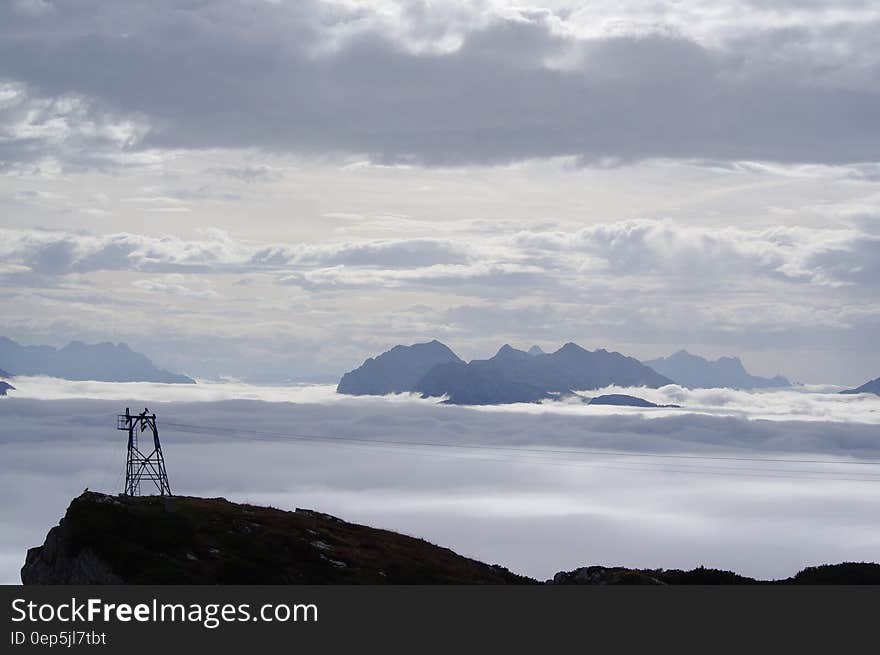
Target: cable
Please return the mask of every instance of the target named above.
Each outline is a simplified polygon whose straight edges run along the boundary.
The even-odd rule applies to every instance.
[[[463,444],[374,439],[325,435],[312,435],[274,432],[178,423],[171,421],[163,424],[191,434],[213,434],[220,432],[240,436],[244,434],[253,435],[249,440],[257,441],[276,442],[280,439],[324,443],[340,446],[348,445],[380,447],[403,450],[399,447],[442,448],[460,450],[508,452],[531,455],[535,454],[564,455],[591,454],[605,456],[626,456],[676,458],[690,460],[726,460],[756,462],[815,463],[835,465],[840,464],[853,464],[862,462],[766,458],[678,455],[604,451],[543,449]],[[832,471],[777,469],[752,470],[733,467],[696,468],[636,468],[585,461],[534,460],[548,464],[579,467],[588,466],[599,468],[641,471],[662,471],[670,473],[713,475],[726,475],[732,477],[757,477],[860,482],[880,482],[879,477],[846,478],[842,477],[827,477],[843,475]],[[805,473],[810,475],[773,475],[774,472],[787,473]],[[480,458],[491,461],[510,461],[496,458]]]
[[[206,434],[221,432],[256,434],[289,439],[375,443],[397,445],[460,448],[481,450],[485,449],[544,454],[589,454],[605,456],[618,456],[701,460],[762,462],[833,465],[873,465],[880,466],[880,461],[872,460],[853,461],[849,460],[819,460],[733,456],[656,453],[630,451],[611,451],[575,448],[569,449],[550,449],[510,446],[495,446],[475,444],[459,444],[440,442],[430,442],[363,438],[332,435],[316,435],[296,433],[281,433],[249,429],[227,428],[217,426],[193,425],[164,421],[164,425],[173,427],[194,429]]]

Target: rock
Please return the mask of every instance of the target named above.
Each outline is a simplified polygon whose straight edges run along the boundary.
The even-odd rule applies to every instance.
[[[86,547],[76,550],[71,548],[67,527],[62,519],[58,526],[50,529],[43,546],[28,549],[25,563],[21,570],[21,579],[24,584],[65,584],[69,585],[82,584],[91,585],[114,584],[122,584],[123,580],[112,571],[109,565],[96,554],[93,549]]]

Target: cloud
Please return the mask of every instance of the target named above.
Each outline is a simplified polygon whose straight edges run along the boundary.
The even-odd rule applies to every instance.
[[[591,226],[575,232],[520,232],[514,236],[514,243],[533,252],[564,253],[580,252],[589,257],[582,264],[586,270],[599,270],[623,276],[655,276],[686,277],[698,285],[705,280],[731,279],[744,276],[775,277],[821,285],[872,284],[880,250],[880,238],[854,227],[813,228],[781,226],[766,229],[750,230],[732,227],[712,228],[682,225],[671,221],[655,220],[633,220]]]
[[[59,275],[107,270],[197,271],[202,270],[229,271],[277,270],[295,266],[324,267],[342,266],[399,268],[403,269],[464,264],[471,258],[471,249],[466,244],[449,240],[415,239],[381,240],[317,244],[304,243],[288,245],[249,245],[235,240],[220,230],[204,230],[202,239],[187,240],[171,235],[158,237],[128,233],[97,235],[41,230],[0,230],[5,240],[0,253],[8,261],[20,262],[38,273]],[[151,203],[180,202],[161,196],[132,199]]]
[[[0,50],[0,74],[27,93],[49,98],[77,97],[83,102],[83,125],[108,112],[146,126],[106,144],[106,148],[249,148],[310,154],[363,153],[374,161],[451,165],[506,162],[536,157],[577,156],[584,162],[623,161],[657,157],[835,163],[877,161],[880,146],[873,119],[880,111],[880,97],[873,82],[878,70],[877,14],[856,6],[834,13],[830,4],[803,12],[743,7],[738,17],[724,12],[721,20],[704,17],[715,32],[703,35],[690,14],[704,15],[706,8],[694,3],[660,16],[628,18],[602,4],[577,12],[554,12],[464,5],[392,3],[385,7],[312,1],[292,3],[201,3],[195,7],[170,3],[100,2],[96,0],[33,16],[6,7]],[[73,135],[39,135],[35,143],[69,142],[72,150],[84,150]],[[32,156],[35,147],[21,137],[9,158]]]
[[[283,178],[282,172],[268,165],[256,165],[254,166],[228,167],[217,167],[208,169],[207,172],[222,176],[229,177],[245,183],[249,183],[275,181]]]
[[[754,575],[784,577],[810,563],[875,559],[878,545],[876,471],[870,466],[612,456],[570,453],[571,448],[793,459],[877,458],[876,425],[827,422],[748,421],[742,418],[692,415],[647,419],[638,415],[588,416],[549,412],[534,414],[443,406],[410,400],[350,398],[337,402],[308,390],[286,390],[297,402],[245,400],[247,390],[239,387],[238,398],[206,402],[213,392],[203,390],[202,402],[160,402],[146,387],[119,385],[114,400],[8,398],[0,400],[0,453],[8,471],[0,480],[0,493],[9,501],[0,505],[0,580],[15,582],[27,548],[41,543],[70,500],[84,488],[116,492],[124,463],[124,443],[113,418],[127,404],[146,403],[157,413],[172,487],[176,492],[284,507],[311,507],[349,520],[417,535],[471,556],[545,579],[557,571],[590,564],[675,567],[716,566]],[[290,440],[285,433],[364,438],[362,444]],[[449,444],[445,447],[395,447],[377,441],[414,441]],[[185,431],[179,424],[223,427],[208,434]],[[454,444],[484,444],[489,450],[454,448]]]
[[[389,268],[410,268],[427,267],[447,264],[452,265],[466,263],[470,257],[469,249],[465,244],[451,240],[417,239],[377,240],[352,243],[287,246],[273,246],[259,249],[251,258],[251,262],[257,265],[283,266],[287,264],[295,265],[384,267]]]
[[[171,296],[202,298],[218,298],[217,292],[210,288],[205,288],[203,280],[188,278],[178,274],[165,275],[162,279],[143,279],[132,282],[133,286],[145,292]],[[192,288],[194,284],[201,284],[202,288]]]
[[[63,161],[69,168],[115,168],[125,163],[122,155],[139,142],[146,132],[146,126],[142,118],[134,114],[122,115],[116,112],[98,108],[95,100],[74,92],[66,92],[52,96],[41,94],[22,82],[4,80],[0,76],[0,171],[13,170],[33,172],[45,167],[51,169],[53,161]]]
[[[139,382],[127,383],[82,382],[40,377],[18,377],[17,389],[10,396],[21,399],[62,400],[81,398],[123,401],[134,396],[150,402],[209,402],[251,400],[275,403],[308,403],[324,405],[338,405],[341,409],[380,411],[385,407],[400,413],[426,412],[437,416],[452,415],[470,416],[473,411],[492,414],[525,414],[547,420],[573,421],[584,420],[584,424],[605,425],[609,417],[617,416],[618,423],[636,431],[654,432],[656,428],[639,426],[646,421],[658,421],[673,426],[685,420],[690,425],[716,425],[719,434],[726,430],[727,419],[750,422],[749,432],[768,421],[880,425],[880,399],[871,394],[843,395],[837,393],[842,387],[815,385],[773,390],[689,389],[672,384],[657,389],[617,387],[578,392],[585,397],[616,393],[634,395],[662,405],[678,404],[680,408],[637,408],[613,406],[591,406],[569,400],[469,408],[449,407],[438,406],[439,399],[425,399],[413,394],[400,394],[383,397],[356,397],[335,393],[335,385],[253,385],[240,382],[208,382],[187,386]],[[801,426],[803,438],[799,445],[789,444],[788,449],[824,453],[816,427]],[[846,448],[875,448],[879,446],[860,440],[848,442]],[[698,441],[682,433],[681,442]],[[560,437],[559,444],[569,443],[568,437]],[[663,433],[672,433],[675,428],[662,428]],[[832,447],[842,447],[838,440]]]
[[[155,237],[128,233],[97,235],[35,230],[0,230],[5,239],[0,254],[8,262],[29,267],[35,273],[58,275],[103,270],[241,272],[263,270],[292,272],[282,282],[315,286],[367,286],[424,281],[448,282],[479,279],[489,282],[514,275],[524,282],[531,276],[606,275],[625,285],[625,278],[690,278],[695,285],[758,278],[823,286],[874,286],[880,260],[880,239],[869,221],[863,219],[848,225],[815,228],[781,226],[767,229],[717,228],[684,225],[666,220],[635,220],[596,224],[572,232],[523,230],[510,234],[499,233],[476,242],[467,235],[444,238],[368,239],[337,242],[265,245],[240,242],[221,231],[205,231],[203,239],[187,240],[172,236]],[[157,196],[144,199],[162,204],[178,200]]]
[[[719,228],[657,220],[615,221],[572,230],[443,231],[441,238],[348,239],[336,241],[267,244],[258,240],[240,240],[222,231],[206,230],[188,239],[123,232],[105,234],[39,230],[0,230],[0,272],[8,302],[3,332],[17,339],[57,342],[78,338],[125,340],[165,359],[165,366],[212,376],[227,374],[262,380],[325,380],[391,345],[441,337],[471,356],[485,357],[506,341],[530,343],[574,340],[591,347],[606,347],[644,358],[665,355],[683,346],[709,344],[707,353],[740,355],[757,374],[786,373],[792,379],[855,385],[877,376],[872,344],[880,321],[880,308],[871,301],[877,285],[878,239],[870,224],[847,215],[823,227]],[[107,303],[113,298],[129,297],[134,303],[123,315],[111,317]],[[217,363],[211,349],[221,349],[228,357]],[[291,311],[296,315],[297,334],[290,333]],[[57,317],[49,323],[37,320],[48,312]],[[279,361],[278,351],[300,354]]]

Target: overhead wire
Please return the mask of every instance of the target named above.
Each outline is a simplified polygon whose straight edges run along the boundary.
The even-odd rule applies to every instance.
[[[640,471],[662,471],[671,473],[800,479],[813,480],[866,482],[880,482],[880,477],[839,477],[848,474],[827,470],[776,468],[747,469],[742,467],[696,466],[698,461],[804,464],[831,466],[842,465],[880,465],[880,461],[868,460],[828,460],[793,458],[654,453],[635,451],[613,451],[590,449],[562,449],[425,441],[401,440],[321,434],[322,435],[237,428],[225,426],[196,425],[164,420],[163,425],[191,434],[217,435],[223,434],[236,436],[241,439],[270,442],[287,441],[318,442],[339,445],[367,446],[402,451],[406,448],[428,448],[458,451],[511,454],[531,457],[530,461],[567,466],[585,466]],[[629,457],[683,461],[677,464],[664,463],[664,467],[636,468],[586,460],[570,461],[558,460],[559,455],[572,456]],[[553,459],[537,460],[534,455],[549,456]],[[776,475],[776,473],[795,473],[799,475]],[[870,472],[861,476],[873,476]]]

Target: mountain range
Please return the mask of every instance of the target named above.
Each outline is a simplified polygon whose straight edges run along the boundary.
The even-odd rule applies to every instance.
[[[772,378],[765,378],[749,374],[738,357],[723,357],[712,361],[684,350],[679,351],[667,357],[644,361],[645,365],[673,380],[679,385],[690,388],[726,388],[743,389],[791,387],[791,382],[784,377],[778,375]]]
[[[194,379],[157,368],[145,355],[132,350],[125,344],[100,343],[91,345],[78,341],[74,341],[59,349],[46,345],[24,346],[6,337],[0,337],[0,365],[13,376],[28,376],[43,375],[70,380],[85,380],[115,382],[129,382],[136,381],[170,383],[194,383]]]
[[[857,388],[845,390],[839,393],[843,394],[874,393],[880,395],[880,377],[876,378],[876,379],[869,381]]]
[[[396,347],[377,357],[366,360],[362,366],[344,375],[337,388],[338,393],[361,395],[378,395],[395,392],[418,392],[424,397],[447,396],[447,403],[468,405],[535,402],[580,390],[599,389],[610,385],[660,387],[673,382],[629,356],[604,350],[588,351],[572,342],[549,354],[534,346],[528,353],[505,345],[490,359],[465,362],[446,346],[436,340],[428,343]]]

